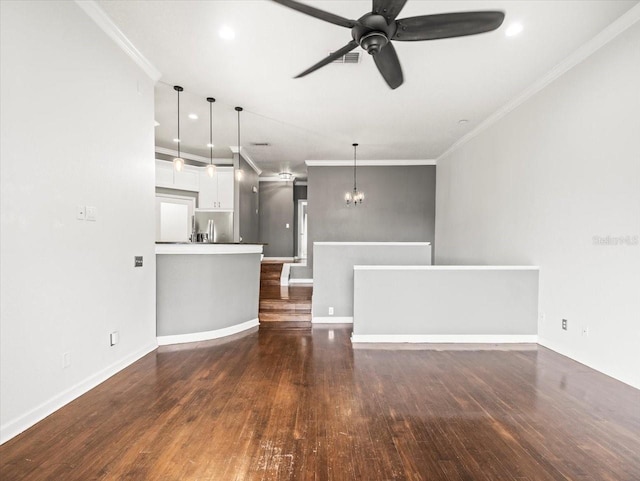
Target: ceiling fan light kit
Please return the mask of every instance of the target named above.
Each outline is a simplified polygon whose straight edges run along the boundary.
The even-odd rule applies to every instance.
[[[462,12],[418,16],[395,20],[408,0],[373,0],[371,13],[367,13],[357,20],[351,20],[293,0],[272,0],[277,3],[305,14],[339,26],[351,29],[352,40],[343,47],[295,77],[300,78],[334,61],[359,46],[372,55],[377,68],[391,89],[399,87],[404,81],[402,70],[397,54],[391,41],[423,41],[473,35],[495,30],[501,26],[505,17],[504,12],[496,11]]]

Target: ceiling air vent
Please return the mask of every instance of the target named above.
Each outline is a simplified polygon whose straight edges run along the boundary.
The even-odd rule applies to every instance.
[[[360,53],[361,52],[358,51],[354,52],[349,52],[333,61],[332,63],[349,64],[355,64],[359,63],[360,59]],[[329,55],[335,53],[331,51]]]
[[[269,147],[270,145],[270,143],[266,142],[251,142],[250,145],[257,147]]]

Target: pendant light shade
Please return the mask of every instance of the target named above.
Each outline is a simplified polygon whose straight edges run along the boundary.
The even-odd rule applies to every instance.
[[[216,167],[213,163],[213,148],[214,146],[212,136],[213,131],[212,126],[212,106],[216,99],[209,97],[206,99],[209,103],[210,109],[210,140],[209,144],[210,152],[210,164],[206,168],[206,172],[208,176],[213,178],[216,173]]]
[[[357,152],[357,148],[359,144],[355,143],[351,145],[353,145],[354,149],[354,168],[353,175],[354,179],[353,190],[345,194],[345,201],[347,205],[357,205],[362,203],[364,199],[364,192],[357,190],[356,166]]]
[[[177,138],[176,138],[178,149],[178,157],[174,158],[173,163],[175,171],[179,172],[183,170],[184,166],[184,159],[181,158],[180,147],[181,140],[180,137],[180,93],[184,89],[180,86],[175,85],[174,89],[177,93]]]

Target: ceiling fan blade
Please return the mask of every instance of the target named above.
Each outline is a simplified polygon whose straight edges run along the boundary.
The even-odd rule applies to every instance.
[[[389,24],[398,16],[400,12],[403,8],[407,1],[408,0],[373,0],[373,4],[372,13],[384,16]]]
[[[349,52],[358,46],[357,42],[353,40],[337,51],[326,57],[308,69],[296,76],[295,78],[299,78],[304,76],[330,63]]]
[[[503,21],[505,16],[504,12],[498,11],[483,11],[479,12],[465,12],[429,15],[400,19],[396,21],[397,29],[392,39],[402,41],[411,41],[430,40],[457,37],[477,34],[491,31],[499,28]]]
[[[373,56],[376,66],[391,89],[395,89],[403,83],[403,75],[400,63],[396,52],[391,42],[389,42],[378,52],[373,54]]]
[[[342,17],[316,8],[293,0],[273,0],[274,2],[298,11],[305,14],[325,21],[330,23],[348,28],[354,27],[357,23],[355,20],[350,20]]]

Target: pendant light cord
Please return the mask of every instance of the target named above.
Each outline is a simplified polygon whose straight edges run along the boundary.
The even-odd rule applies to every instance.
[[[180,90],[177,90],[177,122],[178,144],[178,158],[182,157],[181,156],[181,152],[180,145],[181,141],[180,134]]]
[[[238,151],[238,168],[240,168],[240,159],[241,147],[240,140],[241,142],[240,133],[240,112],[243,111],[242,107],[237,106],[235,109],[237,112],[237,131]]]
[[[212,131],[212,108],[213,102],[210,102],[210,164],[213,164],[213,150]]]
[[[356,153],[358,144],[353,143],[354,151],[354,192],[357,191],[357,187],[356,166]]]

